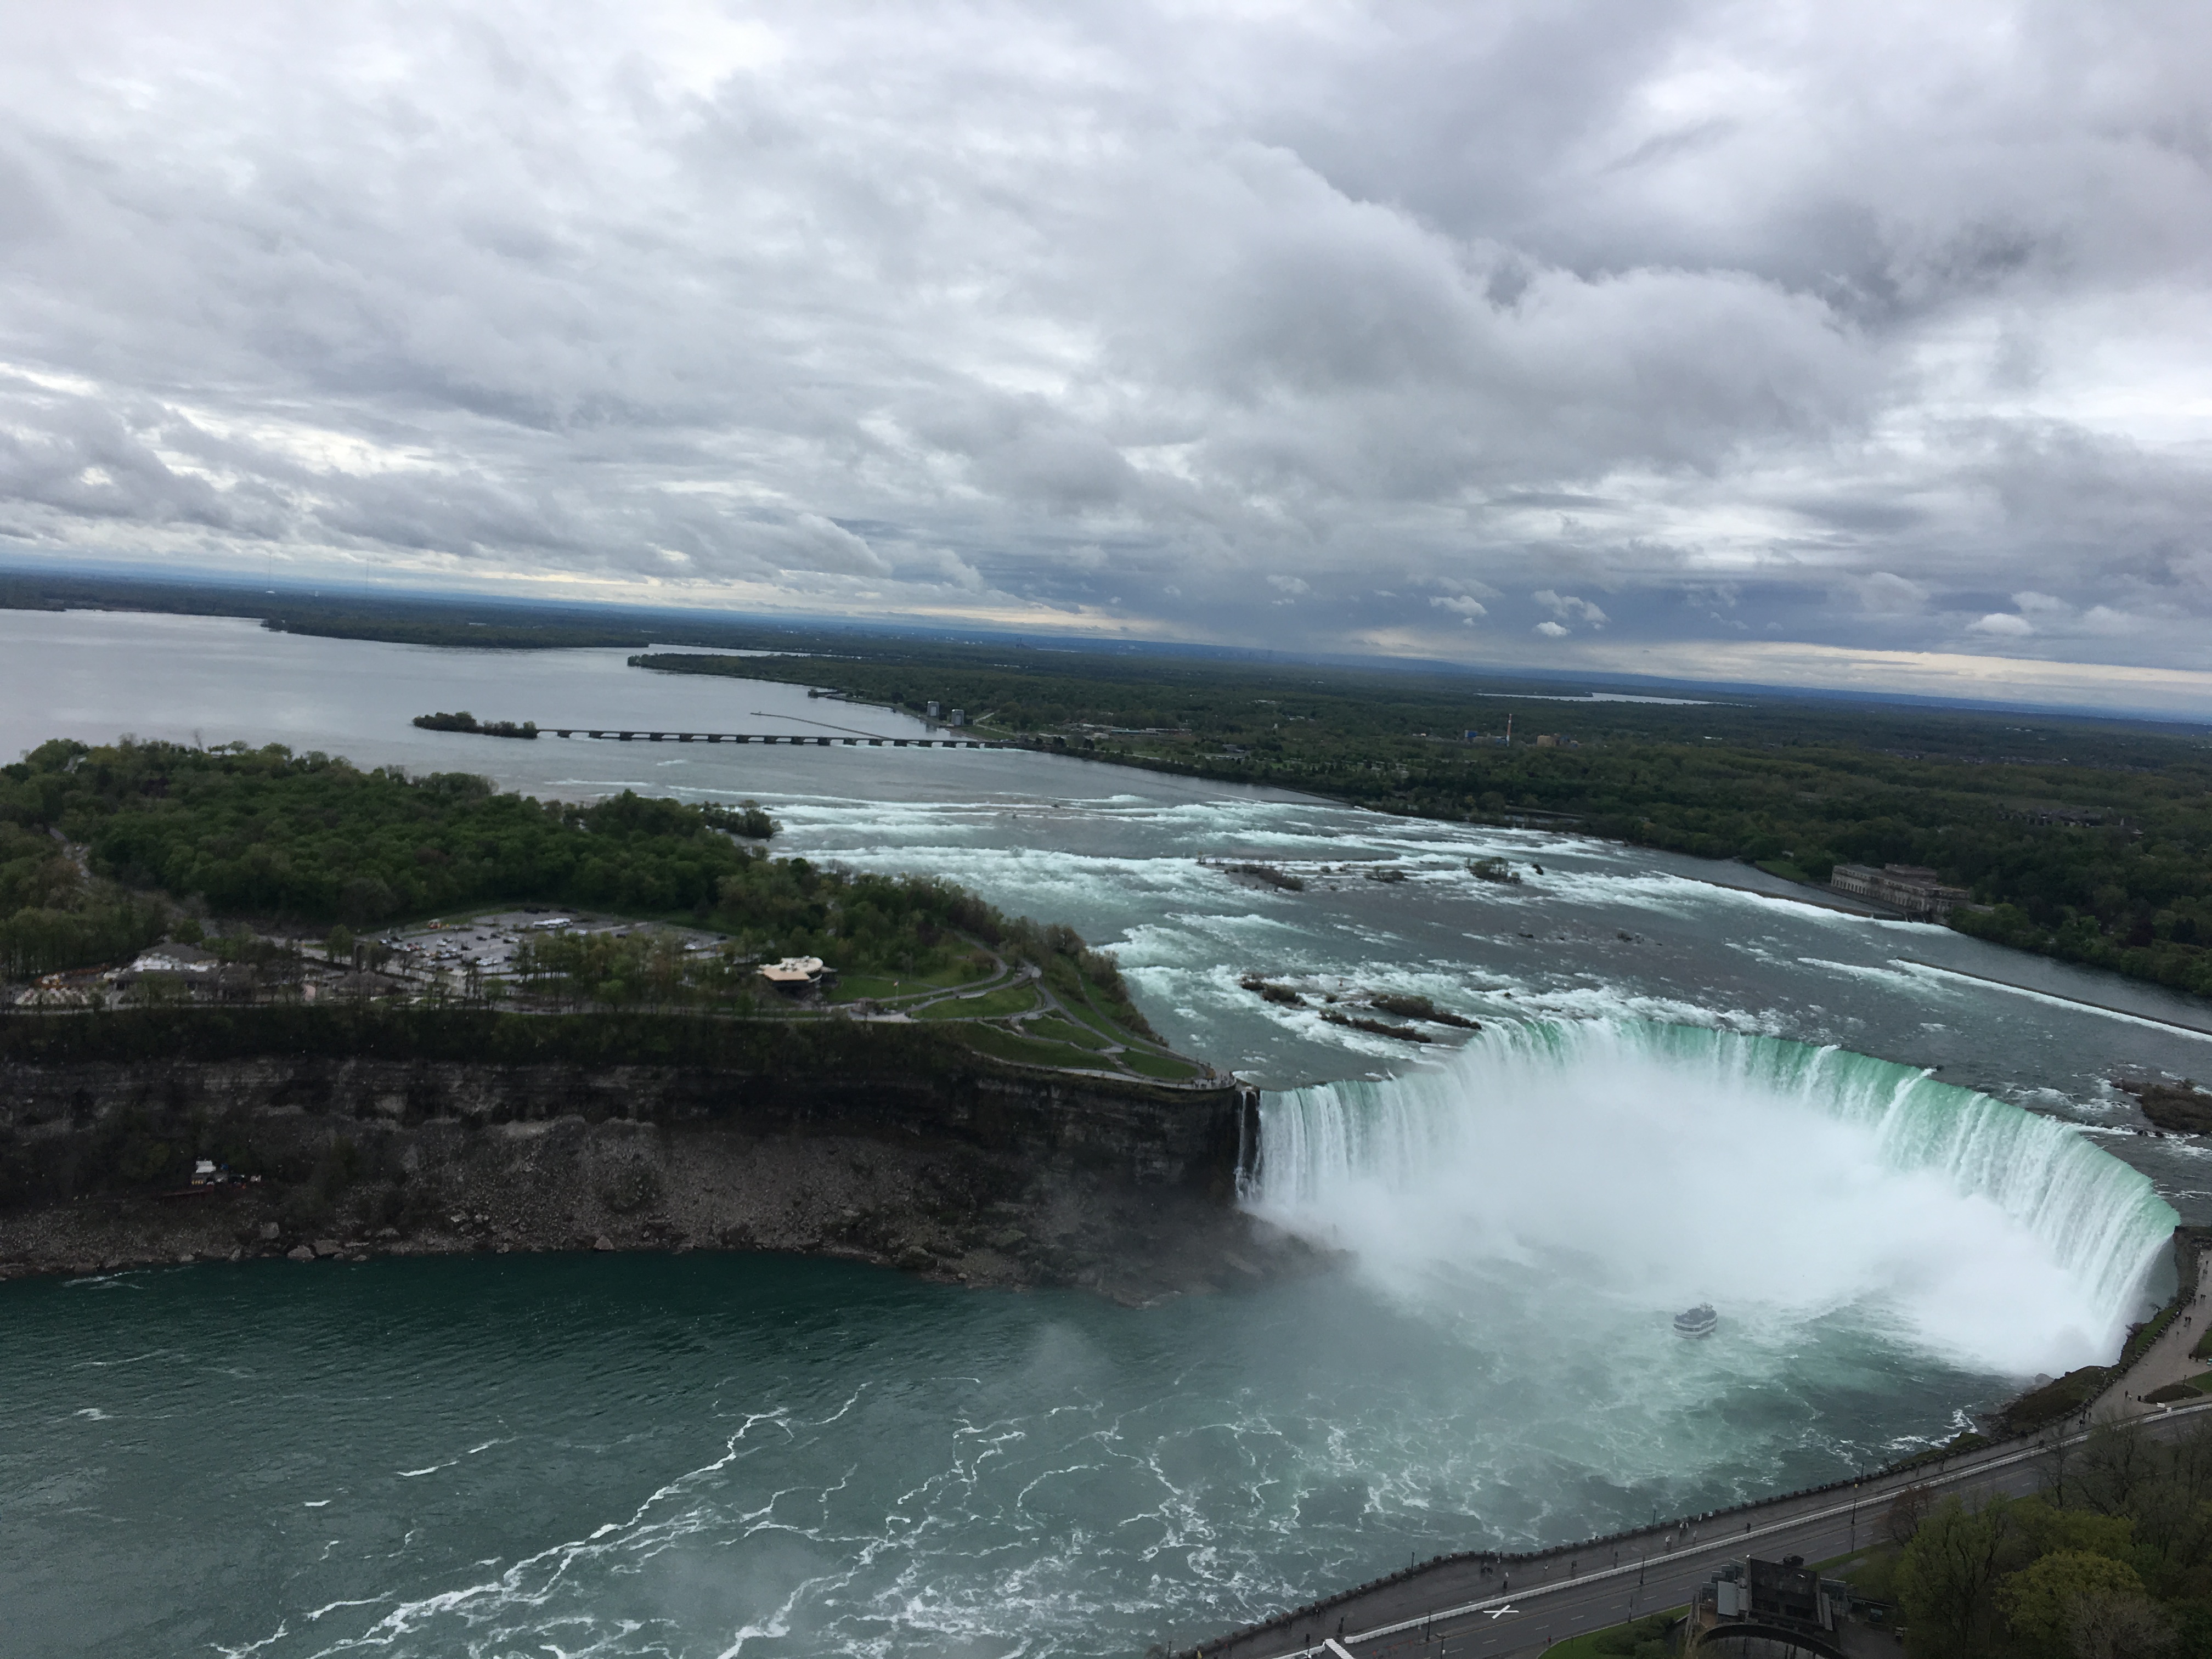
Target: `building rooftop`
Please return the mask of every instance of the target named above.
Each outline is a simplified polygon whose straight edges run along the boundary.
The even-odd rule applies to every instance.
[[[818,981],[827,967],[822,958],[813,957],[785,957],[759,969],[760,976],[776,985],[808,985]]]

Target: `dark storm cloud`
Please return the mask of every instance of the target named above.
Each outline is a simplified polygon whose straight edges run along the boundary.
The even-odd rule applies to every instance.
[[[20,17],[0,86],[0,533],[33,547],[349,566],[419,577],[577,577],[805,607],[1044,617],[1238,641],[1636,665],[1638,650],[1758,640],[2189,667],[2212,601],[2208,477],[2212,126],[2200,86],[2212,19],[2187,5],[1857,7],[1536,1],[1488,6],[751,8],[76,6]]]

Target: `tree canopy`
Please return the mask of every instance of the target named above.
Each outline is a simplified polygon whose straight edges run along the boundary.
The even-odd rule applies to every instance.
[[[987,945],[1008,945],[1051,967],[1061,960],[1126,1006],[1113,966],[1069,930],[1004,916],[970,892],[940,879],[839,872],[798,858],[775,858],[743,838],[773,828],[758,808],[693,805],[627,792],[590,805],[536,800],[463,773],[411,777],[395,769],[365,770],[323,754],[126,741],[102,747],[55,740],[0,772],[0,963],[13,976],[116,958],[161,937],[177,906],[325,931],[336,923],[362,933],[401,921],[494,904],[538,902],[693,922],[732,934],[737,956],[817,955],[843,970],[929,971]]]

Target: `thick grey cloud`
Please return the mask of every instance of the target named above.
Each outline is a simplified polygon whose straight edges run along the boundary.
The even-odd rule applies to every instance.
[[[1465,5],[741,7],[131,5],[90,3],[19,12],[0,84],[0,529],[20,547],[479,582],[553,577],[750,605],[1036,620],[1281,645],[1720,672],[1756,646],[1779,675],[1874,649],[2192,670],[2212,605],[2211,14],[2186,4],[1832,7],[1602,0]]]

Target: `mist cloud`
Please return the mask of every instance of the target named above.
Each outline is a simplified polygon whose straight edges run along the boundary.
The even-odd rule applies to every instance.
[[[2206,13],[2192,6],[1770,7],[1534,1],[1483,8],[901,8],[76,6],[27,11],[0,76],[0,548],[477,581],[551,575],[819,610],[1029,617],[1228,641],[1633,665],[1640,646],[1741,640],[2188,667],[2212,608],[2212,352]]]

